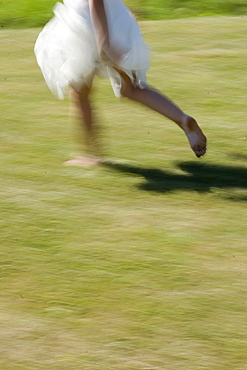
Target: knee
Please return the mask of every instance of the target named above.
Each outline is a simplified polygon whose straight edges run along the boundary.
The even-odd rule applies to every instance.
[[[122,84],[120,91],[122,96],[128,98],[132,99],[135,93],[135,88],[130,81],[130,83],[126,83],[125,80]]]
[[[88,100],[89,95],[91,90],[91,88],[85,84],[80,90],[78,94],[79,94],[80,98],[80,99],[84,100]]]

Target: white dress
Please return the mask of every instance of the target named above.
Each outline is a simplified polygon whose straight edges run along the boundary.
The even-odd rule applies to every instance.
[[[64,0],[63,4],[58,2],[54,8],[54,16],[46,25],[39,35],[35,45],[35,53],[37,60],[48,86],[54,95],[61,99],[65,97],[68,84],[79,91],[83,84],[89,84],[94,74],[109,76],[115,95],[120,97],[121,81],[120,76],[112,66],[110,62],[101,60],[97,48],[96,41],[90,15],[88,0]],[[139,28],[133,16],[121,0],[104,0],[105,10],[107,18],[110,42],[113,48],[117,49],[124,57],[120,69],[124,71],[131,79],[132,83],[141,87],[145,85],[146,77],[146,72],[149,67],[149,60],[148,49],[141,36]]]

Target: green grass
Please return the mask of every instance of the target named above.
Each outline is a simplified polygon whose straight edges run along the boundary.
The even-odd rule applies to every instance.
[[[142,18],[149,19],[164,19],[179,18],[197,16],[228,15],[239,15],[247,13],[247,6],[246,1],[242,0],[173,0],[139,0],[138,8],[136,7],[139,11]],[[133,8],[135,9],[134,3]]]
[[[247,5],[245,0],[187,0],[183,1],[179,0],[126,0],[125,2],[131,9],[139,19],[155,20],[156,19],[172,19],[176,18],[219,15],[231,15],[235,16],[247,14]],[[0,27],[5,28],[27,28],[43,26],[52,16],[52,9],[57,0],[2,0],[0,4]]]
[[[126,101],[115,99],[107,80],[97,79],[93,95],[97,117],[102,124],[104,144],[109,163],[96,169],[65,168],[61,164],[75,150],[69,134],[67,101],[56,101],[47,89],[33,56],[33,45],[39,30],[5,30],[0,33],[2,58],[0,71],[2,124],[0,136],[1,159],[0,238],[1,249],[0,360],[1,369],[140,370],[200,370],[246,370],[246,314],[246,263],[247,142],[246,119],[246,17],[222,17],[152,22],[143,22],[141,26],[146,40],[151,44],[152,66],[148,75],[150,84],[165,92],[183,108],[198,119],[209,140],[208,155],[200,161],[194,157],[183,134],[175,125],[144,108]]]

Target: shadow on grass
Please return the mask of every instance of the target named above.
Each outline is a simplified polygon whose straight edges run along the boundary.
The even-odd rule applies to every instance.
[[[195,162],[181,162],[177,163],[177,168],[183,171],[183,174],[179,174],[163,170],[151,168],[145,168],[124,164],[105,161],[104,166],[117,171],[142,177],[146,181],[136,186],[140,188],[138,189],[152,192],[165,193],[178,190],[186,190],[202,192],[210,192],[212,188],[223,189],[234,189],[247,190],[247,168],[241,167],[235,167],[219,165],[207,164]],[[238,200],[242,200],[247,201],[247,195],[246,193],[238,195],[236,194],[232,196],[232,194],[227,195],[227,199]]]

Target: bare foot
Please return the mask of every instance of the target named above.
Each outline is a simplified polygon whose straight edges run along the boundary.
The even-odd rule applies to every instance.
[[[202,156],[206,153],[207,145],[207,139],[198,125],[195,119],[187,115],[184,124],[180,126],[184,131],[187,137],[191,147],[195,154],[198,158]]]
[[[66,161],[63,163],[65,167],[66,166],[74,166],[88,168],[93,167],[100,164],[102,161],[101,159],[96,157],[90,156],[78,156],[74,158]]]

